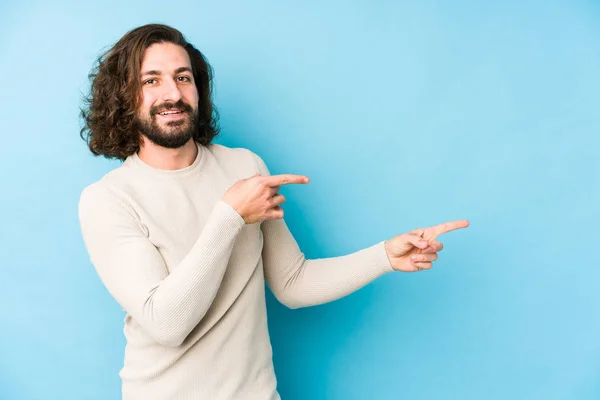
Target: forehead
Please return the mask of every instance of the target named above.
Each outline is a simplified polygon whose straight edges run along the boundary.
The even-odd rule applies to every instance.
[[[151,70],[160,71],[164,73],[170,72],[182,67],[186,67],[191,68],[190,58],[184,48],[178,45],[171,43],[155,43],[146,49],[141,67],[141,73]]]

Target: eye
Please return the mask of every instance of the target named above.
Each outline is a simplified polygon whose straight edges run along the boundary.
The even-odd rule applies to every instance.
[[[191,81],[190,77],[186,76],[181,76],[177,77],[177,80],[181,82],[191,82]]]
[[[156,79],[149,79],[145,81],[144,80],[143,85],[151,85],[155,83],[156,81]]]

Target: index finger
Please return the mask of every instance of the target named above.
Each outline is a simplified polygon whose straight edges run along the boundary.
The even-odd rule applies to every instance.
[[[294,184],[305,184],[309,182],[309,178],[307,176],[290,174],[282,174],[276,175],[268,176],[264,178],[269,187],[273,187],[281,185]]]
[[[431,227],[434,237],[456,230],[468,227],[470,224],[468,220],[458,220],[456,221],[448,222]]]

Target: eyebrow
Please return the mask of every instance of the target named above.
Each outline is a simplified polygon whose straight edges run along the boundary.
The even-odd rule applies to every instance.
[[[140,76],[145,76],[149,75],[152,76],[161,76],[162,72],[158,70],[148,70],[150,71],[143,72]],[[181,67],[175,70],[175,74],[179,74],[183,72],[187,72],[192,73],[192,70],[188,67]]]

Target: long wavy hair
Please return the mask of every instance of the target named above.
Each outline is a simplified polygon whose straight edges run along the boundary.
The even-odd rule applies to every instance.
[[[198,106],[198,118],[193,138],[199,144],[207,146],[220,131],[217,124],[218,114],[212,102],[213,70],[204,55],[185,39],[181,32],[171,27],[160,24],[149,24],[134,29],[125,34],[114,46],[105,52],[97,59],[89,77],[91,85],[89,94],[85,96],[80,112],[83,123],[80,135],[94,155],[123,160],[140,149],[140,132],[138,120],[136,116],[140,101],[141,83],[139,78],[140,70],[146,49],[156,43],[172,43],[183,47],[189,56],[199,97]]]

